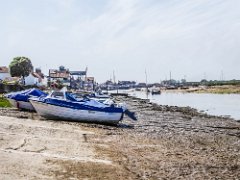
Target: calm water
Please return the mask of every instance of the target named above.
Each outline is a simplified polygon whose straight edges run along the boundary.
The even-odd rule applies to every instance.
[[[205,112],[212,115],[216,115],[229,116],[237,120],[240,120],[240,95],[236,94],[206,94],[188,93],[184,93],[162,92],[162,94],[160,95],[148,95],[148,99],[152,102],[163,105],[180,106],[189,106]],[[146,99],[147,97],[146,93],[139,91],[129,91],[129,94],[143,99]]]

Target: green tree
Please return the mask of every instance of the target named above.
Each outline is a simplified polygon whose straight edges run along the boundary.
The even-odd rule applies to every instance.
[[[9,66],[10,70],[11,77],[12,76],[22,77],[25,83],[25,77],[26,77],[33,71],[33,67],[30,59],[26,57],[14,57],[12,61]]]

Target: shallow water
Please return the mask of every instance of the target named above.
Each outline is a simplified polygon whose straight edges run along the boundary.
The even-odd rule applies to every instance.
[[[211,115],[229,116],[237,120],[240,120],[240,95],[238,94],[211,94],[185,93],[167,92],[163,92],[159,95],[153,95],[149,94],[148,97],[145,92],[141,91],[128,91],[129,94],[136,97],[144,99],[148,98],[152,102],[162,105],[179,106],[183,107],[185,106],[189,106],[198,109],[199,111],[203,111]]]

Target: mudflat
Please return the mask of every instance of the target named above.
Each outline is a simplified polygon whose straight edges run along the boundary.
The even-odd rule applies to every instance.
[[[240,123],[234,120],[225,118],[210,116],[202,114],[191,108],[185,108],[162,106],[150,103],[147,101],[129,97],[117,97],[116,101],[125,101],[128,105],[129,109],[137,113],[138,121],[132,121],[126,116],[118,126],[110,126],[104,125],[62,121],[53,121],[39,118],[35,113],[21,112],[14,109],[0,109],[0,178],[5,179],[118,179],[212,179],[240,179]]]
[[[96,158],[94,148],[86,142],[85,137],[94,133],[92,132],[82,130],[76,123],[74,124],[62,122],[36,120],[28,119],[23,119],[12,117],[0,116],[0,179],[37,179],[60,178],[60,179],[73,176],[71,168],[71,164],[79,164],[81,175],[78,177],[88,177],[93,175],[103,167],[107,169],[113,163],[109,160]],[[70,163],[66,170],[62,170],[62,166],[68,163]],[[92,166],[94,170],[91,170]],[[64,172],[64,175],[60,174]]]

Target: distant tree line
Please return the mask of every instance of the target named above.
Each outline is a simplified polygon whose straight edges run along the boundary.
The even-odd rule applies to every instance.
[[[199,85],[212,86],[216,86],[231,85],[240,85],[240,80],[234,80],[236,79],[226,81],[212,80],[208,81],[205,79],[204,79],[199,82],[187,82],[187,85]]]

